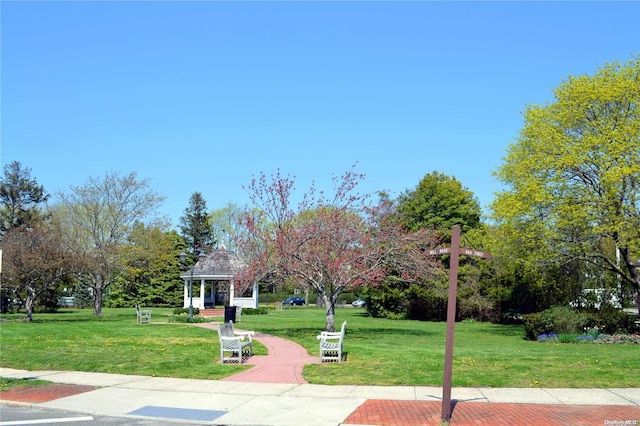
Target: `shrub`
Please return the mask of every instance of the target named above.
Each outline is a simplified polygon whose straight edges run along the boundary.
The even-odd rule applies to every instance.
[[[604,305],[603,308],[597,311],[593,311],[588,314],[588,325],[591,327],[597,327],[601,332],[609,334],[620,333],[632,333],[638,331],[635,324],[636,316],[628,314],[625,312],[609,305]]]
[[[439,289],[424,289],[417,286],[412,286],[406,293],[409,298],[407,310],[407,318],[415,320],[440,321],[445,321],[447,317],[448,294],[444,291]]]
[[[260,307],[256,308],[243,308],[242,311],[242,315],[263,315],[268,314],[269,310],[273,310],[273,308],[263,307]]]
[[[581,333],[588,323],[588,319],[586,315],[564,306],[560,306],[551,308],[541,312],[533,314],[528,314],[523,316],[523,322],[527,339],[532,340],[536,340],[538,336],[547,333],[563,334],[576,333]]]
[[[189,313],[189,308],[176,308],[173,310],[173,314],[176,315],[186,314],[187,316]],[[199,315],[199,308],[195,307],[193,307],[193,315]]]
[[[360,289],[359,295],[367,301],[367,311],[373,318],[406,319],[406,302],[407,298],[404,293],[406,288],[389,278],[384,282],[375,287],[371,286],[367,286]]]
[[[194,310],[194,314],[192,318],[190,318],[188,312],[182,312],[178,314],[169,315],[169,322],[174,322],[197,323],[202,323],[206,320],[204,316],[199,315],[195,314],[195,308]]]

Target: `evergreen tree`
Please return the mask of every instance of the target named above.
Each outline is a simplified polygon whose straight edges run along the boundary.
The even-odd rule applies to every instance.
[[[180,229],[189,247],[191,247],[192,254],[202,250],[206,251],[215,244],[213,229],[207,210],[206,202],[201,193],[195,191],[191,196],[189,202],[189,206],[185,209],[184,214],[180,219]]]
[[[30,176],[31,170],[28,168],[23,168],[20,162],[15,161],[4,167],[4,176],[0,181],[0,238],[13,228],[31,224],[40,219],[42,214],[37,205],[44,203],[48,200],[49,196],[42,186],[38,185],[36,179]]]

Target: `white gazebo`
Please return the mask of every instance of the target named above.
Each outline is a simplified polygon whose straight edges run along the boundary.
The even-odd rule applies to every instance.
[[[239,306],[249,308],[258,308],[258,283],[254,281],[251,297],[235,297],[235,285],[237,276],[247,265],[238,255],[227,250],[224,245],[219,248],[213,250],[205,256],[200,258],[194,266],[180,276],[184,281],[184,307],[188,308],[192,299],[193,307],[201,309],[212,308],[219,305]],[[190,299],[190,281],[193,277],[193,289],[194,293]]]

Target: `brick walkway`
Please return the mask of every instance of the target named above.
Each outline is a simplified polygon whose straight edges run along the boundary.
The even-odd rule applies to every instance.
[[[0,401],[9,401],[29,403],[41,403],[94,390],[97,388],[90,386],[67,384],[47,384],[47,385],[16,387],[0,392]]]
[[[241,373],[222,379],[224,381],[234,381],[258,383],[274,383],[303,384],[307,383],[302,375],[302,371],[305,364],[319,363],[319,358],[310,356],[302,346],[285,339],[261,333],[257,333],[253,338],[268,348],[269,356],[263,356],[254,355],[247,361],[247,365],[253,365],[253,367]]]
[[[291,341],[278,337],[262,333],[256,333],[252,338],[267,347],[268,355],[263,356],[257,355],[250,357],[246,364],[254,366],[241,373],[222,379],[224,381],[231,381],[261,383],[307,384],[301,373],[305,364],[319,363],[319,358],[308,355],[305,348]],[[197,323],[198,326],[209,329],[217,330],[218,323]]]
[[[502,425],[533,426],[561,425],[566,426],[607,425],[640,425],[640,406],[598,406],[576,405],[548,405],[468,402],[455,404],[451,418],[451,426]],[[441,402],[385,400],[367,400],[344,421],[345,424],[362,425],[409,426],[439,425],[442,406]]]

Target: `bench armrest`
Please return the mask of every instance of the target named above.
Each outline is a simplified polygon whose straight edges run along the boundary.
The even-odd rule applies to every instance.
[[[325,340],[330,339],[339,339],[343,336],[342,335],[341,333],[334,333],[324,332],[317,336],[317,338],[318,340],[323,339]]]
[[[235,341],[241,341],[245,339],[245,336],[228,337],[226,336],[219,336],[220,340]]]
[[[342,332],[341,331],[331,332],[323,331],[319,334],[322,336],[338,336],[342,334]]]

